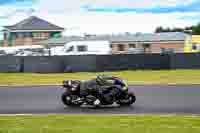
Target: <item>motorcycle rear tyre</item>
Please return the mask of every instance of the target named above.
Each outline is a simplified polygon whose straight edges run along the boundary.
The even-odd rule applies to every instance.
[[[67,93],[63,93],[61,97],[61,99],[64,105],[68,106],[72,106],[73,102],[72,104],[72,99],[71,94]]]

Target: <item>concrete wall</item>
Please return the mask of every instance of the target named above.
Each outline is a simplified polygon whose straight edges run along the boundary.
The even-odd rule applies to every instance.
[[[22,58],[18,57],[17,58],[12,56],[0,56],[0,72],[20,72],[24,71],[21,69],[23,68],[22,66],[23,62],[22,64]]]
[[[84,72],[88,71],[93,72],[91,71],[96,71],[97,66],[96,65],[96,55],[86,55],[88,56],[83,55],[81,56],[64,56],[59,59],[62,59],[63,60],[64,70],[64,72],[75,72],[79,71]]]
[[[170,55],[170,68],[173,69],[200,69],[200,53],[195,53],[193,54],[180,54]]]
[[[74,56],[68,56],[38,57],[24,57],[4,56],[0,56],[0,72],[26,72],[47,73],[51,73],[74,72],[93,72],[108,71],[125,70],[148,69],[200,69],[200,54],[196,53],[192,54],[173,54],[169,55],[165,54],[166,55],[158,54],[141,54],[133,55],[129,54],[109,55],[102,55],[98,56],[96,55]]]
[[[39,56],[41,57],[24,57],[22,63],[23,61],[23,72],[30,72],[47,73],[57,73],[62,72],[64,71],[64,67],[63,62],[61,57],[54,57],[56,56],[49,57],[45,57]]]
[[[97,56],[96,64],[97,68],[97,70],[101,71],[114,70],[126,70],[143,69],[168,69],[169,67],[169,59],[167,55],[151,54],[146,55],[142,54],[139,54],[135,55],[119,55],[101,56]]]

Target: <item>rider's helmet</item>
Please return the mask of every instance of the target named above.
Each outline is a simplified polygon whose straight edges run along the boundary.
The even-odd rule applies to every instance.
[[[106,82],[105,78],[103,76],[99,75],[100,76],[97,76],[96,80],[99,85],[104,85]]]

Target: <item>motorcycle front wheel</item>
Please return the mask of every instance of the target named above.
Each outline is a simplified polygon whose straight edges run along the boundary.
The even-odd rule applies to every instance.
[[[128,93],[128,95],[126,99],[122,99],[117,102],[118,104],[123,105],[130,105],[134,103],[135,103],[136,99],[136,97],[134,93]]]

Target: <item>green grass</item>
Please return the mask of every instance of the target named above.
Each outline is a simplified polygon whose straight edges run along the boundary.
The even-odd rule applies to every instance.
[[[99,74],[101,74],[112,75],[121,77],[126,80],[127,80],[129,84],[200,84],[200,70],[167,70],[155,71],[147,70],[145,71],[122,71],[114,72],[94,73],[70,73],[52,74],[48,74],[28,73],[0,73],[0,84],[1,86],[6,85],[54,85],[60,85],[64,79],[75,79],[86,80],[94,77]]]
[[[49,116],[19,116],[15,117],[11,116],[0,116],[0,133],[200,133],[200,117],[186,116],[152,116],[148,115],[144,116],[141,115],[137,116],[78,116],[56,115]]]

